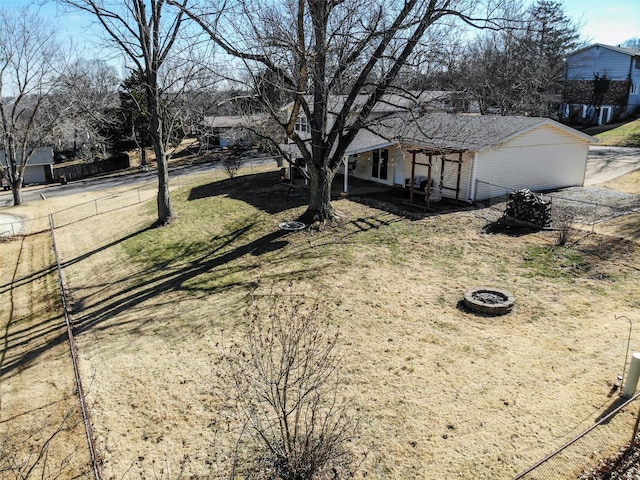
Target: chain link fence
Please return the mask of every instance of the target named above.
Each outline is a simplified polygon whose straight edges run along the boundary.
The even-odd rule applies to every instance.
[[[107,196],[98,198],[51,213],[57,228],[74,222],[146,201],[154,197],[157,193],[151,184],[146,185],[112,194]],[[0,216],[0,237],[9,237],[39,233],[49,230],[50,224],[49,215],[30,218],[23,218],[13,215]]]
[[[550,192],[534,192],[551,201],[552,211],[552,218],[556,224],[565,222],[569,217],[573,223],[593,226],[610,219],[636,212],[640,212],[640,195],[635,195],[608,189],[583,187],[570,187]],[[505,186],[477,180],[478,186],[482,186],[484,191],[491,192],[491,198],[483,202],[499,216],[504,213],[509,193],[520,189],[513,187]]]
[[[624,400],[621,396],[594,425],[531,467],[516,476],[513,480],[531,480],[572,479],[586,480],[610,478],[638,478],[640,477],[609,476],[610,470],[623,463],[621,459],[632,454],[638,447],[637,423],[640,404],[640,393],[630,399]]]
[[[51,213],[54,222],[57,228],[98,215],[148,201],[155,198],[157,194],[157,180],[151,181],[123,188],[110,194],[65,208]],[[2,215],[2,209],[0,209],[0,238],[34,234],[48,231],[50,227],[49,215],[29,218],[23,218],[13,214]],[[173,172],[170,181],[171,188],[178,188],[190,185],[194,185],[198,182],[197,177],[201,176],[203,172],[187,173]],[[256,166],[253,161],[244,161],[241,167],[252,173]],[[225,174],[219,168],[216,172],[220,176]]]

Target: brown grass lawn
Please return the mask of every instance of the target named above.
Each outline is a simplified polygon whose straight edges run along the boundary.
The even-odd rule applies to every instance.
[[[625,361],[628,322],[615,316],[626,315],[635,320],[640,308],[640,252],[637,219],[629,215],[585,238],[573,249],[553,249],[555,232],[541,232],[515,236],[483,233],[483,227],[497,218],[497,212],[482,208],[414,220],[351,200],[335,201],[343,223],[319,232],[285,234],[278,229],[280,221],[296,218],[304,209],[304,191],[288,195],[272,170],[230,179],[206,175],[172,193],[179,221],[160,230],[148,229],[154,219],[153,201],[62,226],[56,233],[71,297],[84,377],[105,478],[176,478],[183,467],[187,478],[215,478],[236,436],[219,402],[228,386],[218,382],[218,358],[225,347],[239,336],[249,295],[286,291],[326,300],[333,324],[339,327],[345,389],[361,422],[352,447],[362,460],[357,477],[379,479],[510,478],[589,426],[617,399],[607,396]],[[483,285],[507,288],[516,295],[516,307],[509,316],[489,318],[467,313],[458,305],[466,289]],[[1,245],[3,280],[7,278],[19,240]],[[68,368],[53,363],[48,370],[48,381],[67,383]],[[3,403],[18,396],[4,373],[0,378]],[[627,192],[640,193],[638,176],[619,179]],[[53,347],[29,358],[28,365],[40,365]],[[640,330],[633,332],[631,348],[640,350]]]

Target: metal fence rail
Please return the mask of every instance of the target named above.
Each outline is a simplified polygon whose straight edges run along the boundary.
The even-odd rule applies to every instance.
[[[67,208],[52,212],[56,227],[60,227],[101,214],[135,205],[153,199],[157,194],[157,181],[151,181],[146,183],[127,188],[105,196],[77,204]],[[48,231],[50,227],[49,220],[49,215],[30,218],[21,218],[15,217],[10,221],[0,222],[0,237],[13,237],[23,235],[29,235]],[[197,183],[196,178],[199,174],[189,175],[191,174],[174,175],[171,179],[171,188],[177,188]]]
[[[615,456],[628,445],[636,441],[637,437],[637,424],[640,392],[627,401],[619,400],[611,412],[605,415],[591,427],[537,463],[513,478],[513,480],[525,479],[530,480],[566,479],[590,478],[589,472],[603,460]]]

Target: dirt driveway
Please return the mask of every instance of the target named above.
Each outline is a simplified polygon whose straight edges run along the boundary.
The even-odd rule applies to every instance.
[[[640,148],[615,147],[599,146],[590,146],[585,179],[585,186],[588,186],[602,183],[631,172],[640,168]]]

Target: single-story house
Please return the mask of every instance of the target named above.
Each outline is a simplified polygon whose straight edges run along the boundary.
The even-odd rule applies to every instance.
[[[33,152],[29,159],[25,168],[23,182],[25,184],[49,183],[53,178],[53,149],[50,147],[37,147]],[[0,162],[5,169],[7,166],[5,152],[0,149]],[[20,166],[22,160],[20,156],[18,163]]]
[[[214,147],[225,148],[237,146],[250,147],[252,143],[246,127],[251,126],[258,122],[263,120],[263,117],[254,115],[242,116],[244,115],[237,115],[235,116],[208,116],[204,118],[200,129],[199,138],[201,143],[206,143],[207,147]]]
[[[598,140],[555,121],[545,118],[510,116],[459,115],[443,113],[433,113],[418,117],[402,115],[382,120],[367,130],[361,130],[347,150],[341,170],[345,173],[343,190],[348,193],[348,176],[392,186],[399,186],[411,190],[411,194],[426,196],[428,200],[436,201],[443,197],[471,203],[503,195],[510,190],[527,188],[536,191],[583,185],[585,176],[589,145]]]

